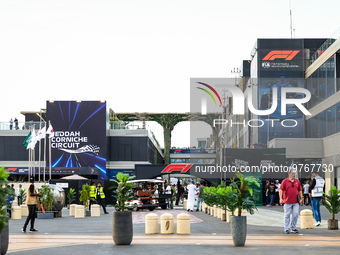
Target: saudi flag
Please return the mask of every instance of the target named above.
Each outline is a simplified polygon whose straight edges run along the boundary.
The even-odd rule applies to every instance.
[[[32,134],[31,131],[30,131],[28,135],[25,139],[23,143],[23,144],[27,149],[28,144]]]
[[[32,133],[30,139],[28,142],[28,146],[25,148],[30,149],[32,149],[33,150],[37,142],[37,136],[34,129],[33,128]]]

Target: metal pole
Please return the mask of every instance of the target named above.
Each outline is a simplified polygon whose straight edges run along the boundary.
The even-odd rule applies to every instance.
[[[43,175],[43,180],[45,183],[45,179],[46,165],[46,134],[45,132],[44,144],[44,160]],[[46,132],[46,121],[45,123],[45,130]]]
[[[41,166],[41,138],[39,141],[39,157],[38,155],[39,160],[39,164],[38,173],[39,171],[38,181],[40,182]],[[41,126],[41,119],[40,117],[39,127],[39,131],[40,131],[42,127]]]
[[[49,180],[51,180],[51,138],[49,135]],[[50,126],[50,121],[49,124]]]

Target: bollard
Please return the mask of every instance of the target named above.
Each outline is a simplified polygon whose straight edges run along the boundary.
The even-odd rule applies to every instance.
[[[226,210],[221,209],[221,219],[222,221],[226,221],[226,217],[227,213]]]
[[[145,234],[157,234],[159,233],[158,226],[158,215],[154,213],[150,213],[145,215]]]
[[[91,208],[91,217],[100,217],[100,205],[94,204],[96,205],[92,205]]]
[[[72,204],[68,207],[70,207],[69,212],[69,216],[73,216],[74,218],[75,214],[75,210],[76,204]]]
[[[214,210],[213,216],[216,217],[217,217],[217,213],[218,209],[216,205],[214,205],[213,209],[214,207],[213,212]]]
[[[12,206],[11,219],[15,220],[19,219],[20,221],[21,217],[21,207],[19,206]]]
[[[12,208],[14,206],[18,206],[18,204],[17,200],[14,200],[12,203]]]
[[[217,217],[219,219],[221,219],[222,209],[220,208],[218,208]]]
[[[183,209],[186,210],[187,210],[187,200],[184,200],[183,205]]]
[[[21,210],[21,216],[28,216],[29,215],[28,206],[26,204],[22,204],[21,206],[20,204]]]
[[[300,213],[301,230],[302,229],[313,229],[313,214],[312,210],[306,209],[302,210]]]
[[[161,221],[161,234],[174,234],[174,219],[172,214],[168,213],[165,213],[160,216]]]
[[[75,218],[85,218],[85,209],[83,208],[86,208],[82,205],[76,205],[75,208]]]
[[[190,215],[185,213],[182,213],[177,215],[177,234],[186,234],[186,235],[190,234]]]

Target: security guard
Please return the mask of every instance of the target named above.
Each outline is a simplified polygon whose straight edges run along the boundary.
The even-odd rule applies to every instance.
[[[106,212],[105,203],[105,193],[103,187],[102,188],[100,181],[97,185],[97,190],[96,195],[97,199],[97,203],[103,207],[103,210],[105,214],[108,214],[107,210]]]
[[[96,186],[95,182],[92,182],[90,188],[89,195],[90,199],[89,210],[91,210],[91,206],[92,204],[96,204]]]
[[[312,207],[314,216],[316,221],[315,226],[320,226],[321,224],[321,218],[320,205],[323,194],[321,193],[324,191],[325,181],[322,177],[319,176],[317,172],[313,172],[312,175],[313,180],[312,181],[310,185],[309,190],[311,194],[312,198]]]

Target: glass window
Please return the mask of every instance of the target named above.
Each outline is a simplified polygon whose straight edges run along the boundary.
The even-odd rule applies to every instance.
[[[336,132],[340,132],[340,103],[339,103],[335,106],[336,108]]]
[[[334,55],[326,62],[327,68],[327,97],[328,97],[332,96],[335,92],[335,86],[334,79],[335,75],[334,70]]]
[[[326,121],[327,115],[327,110],[322,112],[319,115],[319,138],[321,138],[325,137],[327,132],[326,133],[327,129]]]
[[[336,133],[335,128],[335,106],[331,107],[327,110],[327,136],[331,135]]]

